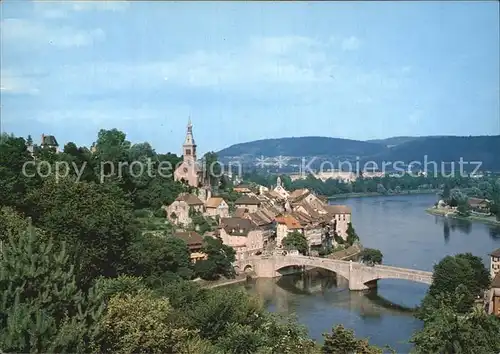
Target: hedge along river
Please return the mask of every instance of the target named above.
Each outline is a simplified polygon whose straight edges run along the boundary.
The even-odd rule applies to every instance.
[[[428,285],[401,280],[379,280],[377,289],[367,292],[349,292],[346,280],[329,272],[310,271],[303,274],[288,275],[278,279],[258,279],[248,282],[244,285],[248,292],[260,296],[268,310],[297,316],[298,321],[307,327],[312,338],[322,341],[322,333],[330,331],[333,325],[342,324],[346,327],[353,329],[358,337],[368,337],[371,343],[381,346],[389,345],[399,353],[408,353],[412,346],[408,341],[414,331],[422,327],[422,323],[413,317],[412,309],[418,305],[427,291]],[[331,203],[349,205],[352,209],[353,224],[365,247],[380,249],[384,256],[384,264],[432,271],[433,265],[447,255],[468,252],[483,258],[485,265],[489,266],[489,253],[494,249],[500,247],[500,230],[493,226],[431,215],[425,212],[426,208],[433,205],[436,200],[436,195],[406,195],[404,196],[385,196],[336,200]]]

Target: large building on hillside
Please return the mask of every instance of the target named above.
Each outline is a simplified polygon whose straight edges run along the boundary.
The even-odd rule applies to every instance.
[[[171,205],[164,207],[166,212],[166,216],[169,221],[173,224],[181,226],[181,225],[185,226],[190,225],[192,221],[190,215],[191,210],[195,212],[203,213],[205,211],[204,207],[204,203],[196,196],[192,194],[186,193],[181,193]]]
[[[189,186],[197,188],[202,184],[203,180],[203,172],[197,161],[197,146],[194,139],[193,134],[193,126],[190,119],[189,119],[187,127],[186,137],[182,146],[183,155],[183,159],[182,163],[178,166],[174,172],[174,177],[175,181],[183,181],[189,185]]]
[[[500,317],[500,248],[493,251],[490,255],[490,268],[492,281],[488,295],[487,303],[488,307],[488,313]]]

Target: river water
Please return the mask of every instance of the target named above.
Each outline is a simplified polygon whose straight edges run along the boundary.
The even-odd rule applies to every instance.
[[[354,330],[357,337],[368,337],[371,343],[381,346],[389,345],[399,353],[408,353],[412,346],[407,342],[414,331],[422,326],[421,322],[414,318],[411,309],[420,303],[428,287],[427,285],[401,280],[378,280],[378,289],[367,292],[349,292],[346,280],[331,273],[307,272],[309,273],[286,276],[279,279],[258,279],[245,284],[247,291],[260,297],[269,310],[297,316],[298,321],[307,327],[312,338],[322,341],[322,333],[330,331],[333,325],[341,324]],[[483,224],[451,219],[427,214],[424,210],[436,201],[436,195],[409,195],[405,196],[371,197],[335,200],[334,204],[348,204],[352,209],[353,225],[365,247],[380,249],[385,257],[383,264],[431,271],[434,264],[447,255],[469,252],[482,258],[489,268],[489,253],[494,249],[500,247],[500,229]]]

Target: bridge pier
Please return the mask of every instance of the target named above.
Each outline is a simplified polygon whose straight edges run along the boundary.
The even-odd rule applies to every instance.
[[[349,279],[349,290],[354,291],[360,291],[372,289],[377,287],[377,280],[374,280],[364,283],[359,278],[353,277]]]
[[[377,279],[366,282],[365,277],[364,279],[363,272],[359,269],[359,265],[354,265],[351,259],[349,262],[349,290],[354,291],[360,291],[365,290],[372,289],[377,287]]]

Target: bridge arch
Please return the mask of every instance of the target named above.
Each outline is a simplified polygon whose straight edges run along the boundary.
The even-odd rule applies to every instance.
[[[322,262],[316,263],[308,262],[303,259],[298,259],[292,256],[283,256],[288,257],[283,260],[276,265],[274,271],[278,272],[283,269],[288,267],[299,266],[307,266],[324,269],[334,273],[348,280],[349,280],[349,271],[348,264],[339,264],[328,262]]]

